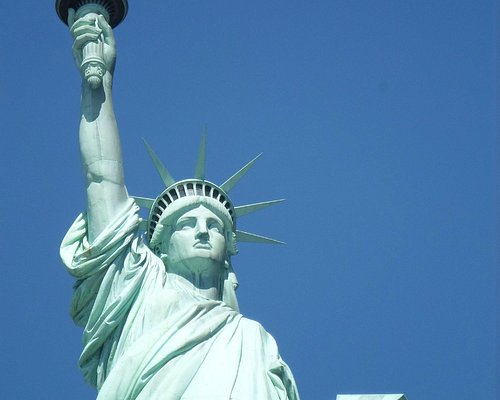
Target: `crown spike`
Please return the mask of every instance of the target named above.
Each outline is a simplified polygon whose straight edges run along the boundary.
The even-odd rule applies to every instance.
[[[239,242],[251,242],[255,243],[274,244],[285,244],[287,243],[281,241],[266,237],[251,233],[238,230],[236,230],[236,240]]]
[[[155,199],[148,198],[136,196],[131,196],[136,202],[139,206],[139,207],[144,208],[151,209],[155,201]]]
[[[154,152],[153,150],[144,138],[142,138],[148,153],[154,164],[159,174],[165,185],[165,187],[169,187],[175,183],[175,181],[170,174],[166,168]]]
[[[245,205],[235,207],[235,211],[236,217],[240,217],[254,212],[267,207],[284,201],[286,199],[279,199],[275,200],[267,201],[262,202]]]
[[[245,174],[250,168],[262,154],[263,153],[260,153],[232,176],[221,185],[221,189],[227,193],[232,189]]]
[[[195,178],[197,179],[204,180],[205,178],[205,169],[206,147],[206,126],[204,126],[203,130],[201,143],[200,145],[198,158],[195,173]]]

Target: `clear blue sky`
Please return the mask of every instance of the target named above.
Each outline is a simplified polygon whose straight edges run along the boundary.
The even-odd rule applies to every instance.
[[[495,399],[495,319],[498,309],[495,294],[495,182],[497,175],[495,164],[495,3],[491,1],[346,1],[328,0],[218,1],[130,1],[129,17],[116,30],[119,54],[115,80],[115,108],[121,131],[129,193],[153,197],[163,188],[139,139],[145,136],[179,180],[192,175],[203,125],[208,127],[207,178],[220,183],[261,150],[265,154],[233,193],[235,204],[285,197],[288,202],[241,220],[239,228],[283,239],[288,246],[242,245],[234,263],[240,283],[239,296],[242,313],[261,322],[276,338],[284,359],[291,365],[303,399],[330,400],[338,393],[406,392],[409,400]],[[53,1],[3,1],[0,6],[2,64],[0,82],[2,190],[1,317],[0,399],[94,399],[94,391],[85,384],[76,366],[81,347],[81,330],[73,326],[68,314],[73,282],[59,261],[59,243],[72,220],[85,206],[77,140],[80,80],[72,60],[70,34],[56,16]]]

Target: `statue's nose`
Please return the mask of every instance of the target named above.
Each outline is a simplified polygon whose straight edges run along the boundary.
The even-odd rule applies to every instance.
[[[205,220],[198,220],[196,226],[196,237],[199,238],[208,238],[208,231],[207,224]]]

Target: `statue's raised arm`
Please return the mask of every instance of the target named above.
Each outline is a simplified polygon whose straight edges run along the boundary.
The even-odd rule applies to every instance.
[[[114,36],[111,27],[102,15],[89,14],[75,21],[73,10],[69,10],[68,20],[74,40],[73,53],[76,63],[79,69],[82,62],[82,53],[90,42],[102,47],[102,59],[105,64],[105,70],[102,77],[102,83],[95,88],[83,76],[81,94],[81,115],[79,133],[81,156],[85,176],[88,207],[88,235],[91,242],[116,215],[129,198],[124,183],[122,159],[118,128],[115,117],[112,100],[112,87],[116,53]]]

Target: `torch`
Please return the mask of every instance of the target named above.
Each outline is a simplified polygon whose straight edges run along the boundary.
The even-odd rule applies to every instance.
[[[127,0],[57,0],[55,5],[58,16],[68,26],[68,10],[72,8],[75,12],[75,20],[87,16],[92,16],[96,18],[99,15],[103,15],[109,25],[113,28],[123,21],[127,13],[128,8],[128,4]],[[106,71],[106,66],[103,59],[103,41],[101,37],[97,42],[90,42],[85,45],[82,50],[82,61],[80,67],[80,72],[91,88],[96,89],[102,84],[102,80]]]

